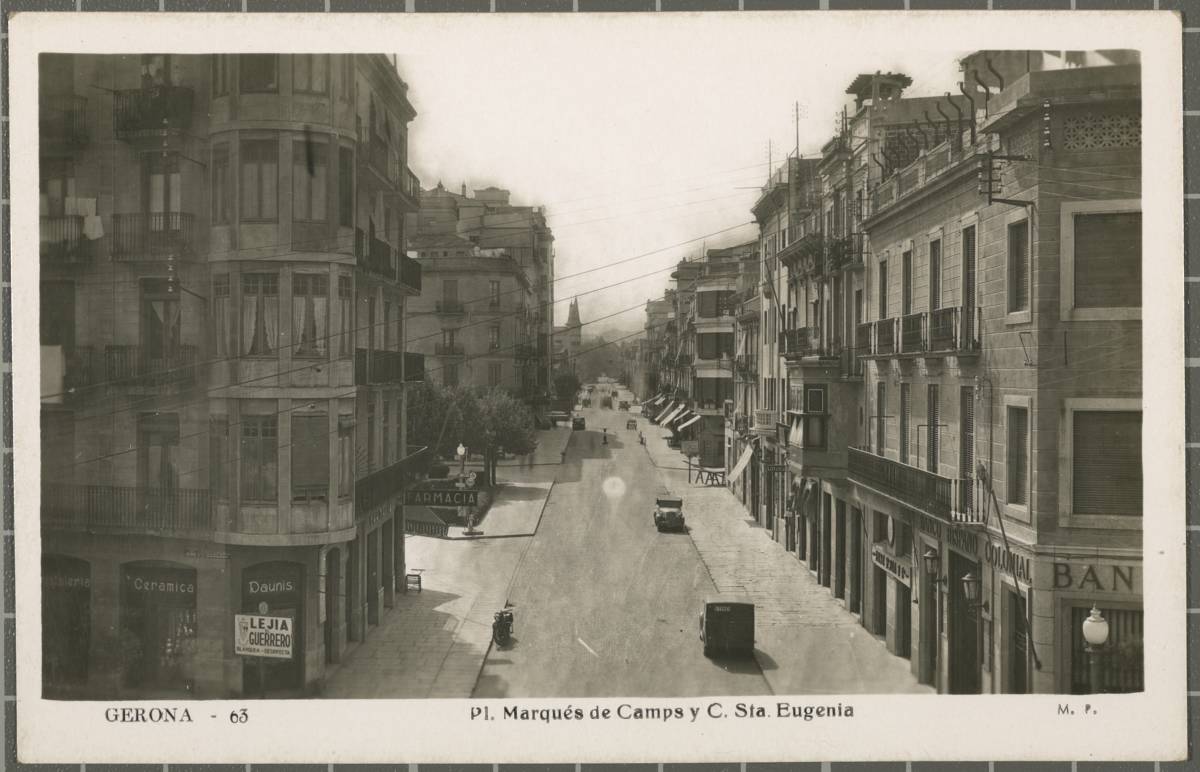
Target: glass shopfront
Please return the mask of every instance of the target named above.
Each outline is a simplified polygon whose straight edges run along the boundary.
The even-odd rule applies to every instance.
[[[49,697],[56,688],[86,683],[88,676],[88,664],[91,629],[91,567],[87,561],[61,555],[45,555],[42,559],[42,614],[43,682],[45,691]]]
[[[196,570],[187,566],[148,561],[123,564],[121,568],[119,653],[125,684],[130,687],[154,690],[193,690],[193,665],[197,634],[196,621]]]
[[[292,656],[288,659],[265,657],[245,657],[243,672],[243,692],[248,695],[263,695],[275,691],[301,688],[303,684],[303,642],[305,638],[303,622],[303,589],[304,569],[301,564],[281,561],[256,564],[245,569],[242,578],[242,613],[287,618],[291,620],[292,638]]]

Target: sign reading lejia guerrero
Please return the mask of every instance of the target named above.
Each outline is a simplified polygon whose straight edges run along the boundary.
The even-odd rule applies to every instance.
[[[288,659],[292,658],[294,621],[288,617],[242,614],[236,614],[235,619],[235,655],[267,657]]]
[[[404,505],[438,506],[449,507],[467,506],[471,507],[478,506],[478,490],[446,488],[414,490],[410,489],[404,491]]]

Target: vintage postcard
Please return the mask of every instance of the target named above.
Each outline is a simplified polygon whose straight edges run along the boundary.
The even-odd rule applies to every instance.
[[[11,19],[12,243],[20,759],[27,762],[716,761],[988,759],[1176,759],[1185,755],[1181,23],[1172,13],[653,14],[646,15],[16,15]]]

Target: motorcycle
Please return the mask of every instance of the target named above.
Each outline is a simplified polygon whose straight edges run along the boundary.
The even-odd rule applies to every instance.
[[[513,622],[514,618],[509,606],[499,611],[495,612],[492,631],[493,633],[492,637],[497,646],[505,646],[510,642],[513,630]]]

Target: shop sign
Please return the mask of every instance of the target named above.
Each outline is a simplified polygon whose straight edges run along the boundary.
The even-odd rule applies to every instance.
[[[912,512],[914,522],[921,531],[933,536],[939,540],[942,538],[942,523],[935,519],[919,511]]]
[[[286,617],[246,614],[236,614],[235,619],[235,654],[241,656],[253,656],[288,659],[292,657],[295,623],[291,618]]]
[[[177,599],[194,601],[195,591],[195,572],[191,570],[183,570],[159,568],[126,568],[124,576],[126,590],[144,596],[151,596],[161,599]]]
[[[984,555],[987,563],[999,570],[1010,574],[1014,579],[1028,583],[1032,582],[1032,577],[1029,558],[1006,549],[1003,545],[989,540],[986,544]]]
[[[58,560],[52,564],[48,561],[43,562],[43,569],[42,582],[44,590],[79,589],[90,589],[90,573],[88,564],[82,561],[71,560],[67,561]]]
[[[907,561],[898,558],[885,551],[880,546],[875,546],[872,551],[872,557],[873,563],[905,585],[911,585],[911,570]]]
[[[447,488],[433,488],[431,489],[405,489],[404,494],[404,505],[410,505],[456,507],[460,506],[471,507],[478,506],[478,490]]]
[[[766,471],[773,474],[786,472],[788,470],[788,466],[785,464],[766,464]]]
[[[1073,589],[1106,592],[1123,592],[1134,593],[1140,590],[1140,581],[1136,575],[1137,565],[1103,565],[1062,563],[1055,561],[1054,567],[1053,589]]]
[[[952,527],[947,530],[946,537],[946,541],[950,546],[971,557],[978,557],[978,541],[976,532]]]

